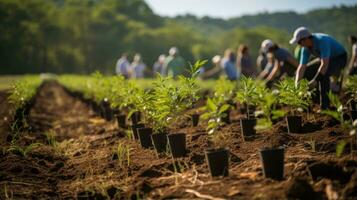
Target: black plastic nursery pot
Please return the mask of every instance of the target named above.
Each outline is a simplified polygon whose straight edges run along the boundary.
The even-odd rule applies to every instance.
[[[219,149],[209,149],[205,151],[205,155],[207,164],[209,168],[210,173],[212,177],[221,176],[228,176],[229,174],[229,150],[227,149],[221,148]]]
[[[113,118],[113,111],[110,107],[110,106],[109,102],[103,101],[102,101],[100,106],[101,110],[101,116],[108,121],[111,121]]]
[[[191,116],[192,122],[192,126],[195,127],[198,125],[199,121],[199,119],[200,115],[198,114],[192,114]]]
[[[352,120],[356,120],[357,118],[357,110],[352,110],[351,112],[351,116]]]
[[[263,175],[264,173],[265,178],[269,178],[277,180],[282,180],[284,176],[284,148],[268,148],[260,150],[260,154],[261,162],[263,170]]]
[[[138,124],[140,122],[141,118],[141,114],[138,110],[137,112],[134,112],[131,116],[131,120],[133,125]]]
[[[257,122],[258,121],[254,118],[255,119],[240,119],[241,131],[242,135],[244,139],[248,137],[254,136],[256,133],[255,126]]]
[[[153,147],[152,141],[151,138],[152,132],[152,128],[138,128],[137,130],[139,138],[140,143],[143,148],[148,148]]]
[[[119,127],[122,128],[126,128],[126,115],[124,114],[119,114],[121,115],[117,115],[117,122]]]
[[[287,116],[286,119],[288,129],[288,133],[300,133],[302,128],[302,116]]]
[[[144,124],[138,123],[140,124],[136,124],[131,126],[132,128],[133,135],[135,140],[138,140],[139,139],[138,132],[138,128],[143,128],[146,126]]]
[[[186,155],[186,134],[182,133],[174,133],[176,134],[171,134],[167,135],[167,137],[170,149],[171,154],[173,158],[177,158],[182,157]]]
[[[156,133],[151,135],[152,142],[157,153],[161,153],[166,151],[167,143],[167,134],[165,133]]]
[[[101,109],[99,105],[94,101],[92,100],[90,100],[90,105],[92,109],[93,111],[94,109],[94,112],[101,116]]]
[[[226,110],[224,113],[226,114],[224,115],[226,116],[222,117],[222,122],[227,123],[225,124],[230,124],[231,123],[230,118],[230,113],[231,111],[230,110]]]

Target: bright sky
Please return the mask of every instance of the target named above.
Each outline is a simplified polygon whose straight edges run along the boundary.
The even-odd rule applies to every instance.
[[[349,5],[357,5],[357,0],[146,0],[146,1],[156,14],[164,16],[175,16],[189,13],[198,16],[206,16],[226,18],[235,17],[247,14],[254,14],[267,11],[270,12],[292,10],[298,12],[305,12],[315,8],[324,8],[342,4]]]

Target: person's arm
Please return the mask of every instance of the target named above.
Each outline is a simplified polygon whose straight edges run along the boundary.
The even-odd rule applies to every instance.
[[[298,66],[296,75],[295,80],[295,85],[297,86],[299,81],[301,80],[305,72],[306,68],[306,64],[299,64],[299,66]]]
[[[261,73],[260,71],[260,73],[257,77],[257,79],[265,79],[265,78],[269,73],[268,67],[269,68],[267,65]]]
[[[299,81],[303,78],[306,68],[308,61],[310,57],[310,55],[309,51],[305,48],[303,47],[300,52],[300,59],[295,78],[295,85],[297,86]]]
[[[221,71],[223,69],[218,65],[216,65],[216,66],[206,72],[203,72],[205,73],[201,76],[204,78],[208,78]]]
[[[278,60],[276,58],[274,61],[274,66],[272,70],[266,79],[268,81],[272,80],[274,76],[275,76],[277,72],[280,67],[280,64]]]
[[[322,76],[324,76],[326,74],[329,64],[329,58],[323,58],[322,60],[321,58],[321,63],[317,72],[314,77],[310,82],[310,84],[312,84]]]

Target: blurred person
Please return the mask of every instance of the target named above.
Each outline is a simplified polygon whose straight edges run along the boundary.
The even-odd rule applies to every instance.
[[[263,78],[269,82],[274,82],[278,80],[281,80],[283,77],[288,76],[293,77],[295,73],[295,71],[298,66],[298,61],[291,55],[289,51],[285,49],[280,47],[269,39],[267,39],[262,42],[261,47],[262,51],[266,54],[270,54],[270,58],[272,59],[269,64],[269,68],[266,67],[259,75],[258,77],[262,79]]]
[[[130,64],[127,58],[127,54],[125,53],[117,60],[116,67],[116,73],[117,75],[121,75],[125,77],[125,78],[129,78],[130,76]]]
[[[348,67],[348,75],[356,75],[357,73],[357,37],[350,35],[348,38],[349,43],[352,44],[352,49],[351,56]]]
[[[133,73],[132,72],[132,77],[137,79],[142,78],[144,78],[144,73],[146,66],[143,62],[140,54],[135,54],[134,59],[133,57],[133,62],[131,64],[131,69]]]
[[[175,79],[178,75],[182,75],[184,74],[186,69],[186,65],[185,61],[179,54],[179,50],[175,47],[171,47],[169,51],[169,55],[165,60],[164,66],[165,72],[164,74],[166,75],[173,76]]]
[[[259,69],[259,71],[263,71],[265,67],[267,64],[267,58],[265,53],[260,49],[259,52],[259,54],[256,60],[257,69]]]
[[[240,45],[238,49],[237,56],[237,66],[241,73],[243,75],[247,77],[256,77],[257,75],[257,71],[255,67],[252,62],[251,58],[248,51],[248,47],[245,45]]]
[[[236,66],[235,60],[235,56],[232,50],[230,49],[226,49],[224,53],[224,56],[221,61],[221,65],[225,72],[228,78],[228,79],[232,80],[236,80],[239,78],[240,74],[237,67]]]
[[[164,75],[166,70],[165,71],[164,66],[165,62],[166,56],[167,55],[161,54],[158,58],[156,62],[154,63],[153,68],[154,75],[156,75],[156,73],[159,73],[160,75]]]
[[[221,59],[222,59],[220,55],[216,55],[212,58],[211,62],[212,60],[213,67],[210,69],[202,73],[201,78],[205,79],[210,78],[218,78],[221,74],[223,70],[222,66],[221,65]]]
[[[312,87],[317,83],[319,87],[320,97],[320,110],[324,110],[329,108],[330,102],[328,96],[329,90],[330,92],[331,77],[340,77],[341,73],[345,66],[347,62],[347,55],[346,51],[342,45],[329,35],[320,33],[311,33],[306,27],[300,27],[295,30],[292,38],[289,43],[292,44],[297,44],[302,47],[298,69],[297,69],[295,82],[297,85],[299,80],[300,81],[304,75],[310,56],[313,55],[319,58],[320,62],[320,65],[316,73],[313,78],[309,83]],[[339,84],[341,89],[342,80]]]

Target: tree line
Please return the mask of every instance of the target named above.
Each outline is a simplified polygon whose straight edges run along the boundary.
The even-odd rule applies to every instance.
[[[235,18],[227,20],[210,18],[197,18],[193,16],[184,16],[173,18],[157,16],[143,0],[33,0],[29,1],[15,0],[1,0],[0,5],[0,57],[1,61],[0,74],[15,74],[49,72],[58,73],[90,73],[97,70],[112,75],[115,71],[115,63],[122,53],[128,53],[129,57],[137,53],[141,54],[144,61],[150,68],[160,54],[167,54],[170,47],[175,45],[180,50],[180,54],[188,61],[211,58],[214,54],[221,54],[227,48],[236,48],[243,43],[249,46],[252,57],[257,56],[260,43],[264,39],[269,38],[281,45],[290,48],[287,42],[291,34],[289,28],[276,26],[272,23],[250,23],[251,25],[242,25]],[[321,31],[328,30],[342,38],[346,36],[355,29],[354,23],[356,19],[357,7],[343,7],[326,10],[319,10],[304,15],[310,15],[316,20],[321,20],[325,23],[310,23],[315,29],[322,26]],[[262,18],[266,21],[270,16],[273,21],[284,23],[284,18],[275,17],[276,14],[268,14]]]

